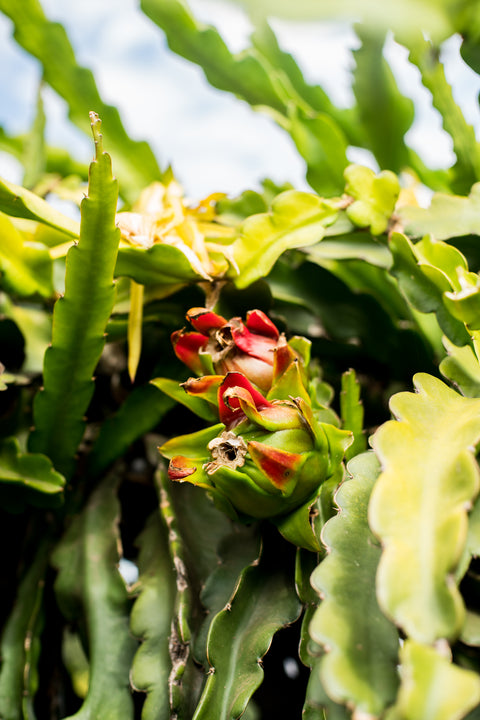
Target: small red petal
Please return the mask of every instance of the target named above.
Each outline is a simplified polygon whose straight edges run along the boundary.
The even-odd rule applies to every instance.
[[[233,340],[237,348],[246,354],[261,360],[272,366],[274,358],[274,350],[276,346],[276,340],[251,332],[238,318],[234,318],[229,324],[231,331]]]
[[[205,308],[200,308],[196,307],[189,310],[186,315],[187,318],[195,329],[203,333],[208,334],[210,330],[223,327],[228,322],[223,317]]]
[[[273,375],[273,382],[275,382],[287,369],[297,356],[291,348],[286,342],[284,336],[282,336],[276,347],[274,352]]]
[[[273,372],[272,366],[262,360],[246,354],[232,352],[221,363],[220,369],[225,374],[228,372],[239,372],[249,379],[253,383],[263,392],[267,393],[272,386]]]
[[[279,332],[277,328],[265,313],[257,309],[248,311],[246,325],[249,330],[255,333],[270,337],[276,340],[279,336]]]
[[[203,366],[199,358],[199,351],[205,347],[208,341],[208,337],[200,333],[186,332],[183,330],[172,332],[171,339],[176,356],[188,367],[195,372],[202,373]]]
[[[271,447],[255,441],[248,442],[248,450],[251,457],[255,464],[261,469],[274,485],[280,489],[284,490],[288,483],[292,481],[303,460],[303,455],[289,452],[276,448]]]
[[[220,375],[208,375],[196,378],[189,378],[186,382],[182,383],[182,386],[187,393],[192,396],[201,397],[212,402],[215,402],[217,398],[217,391],[224,377]]]
[[[234,422],[241,419],[245,416],[240,406],[240,400],[236,397],[228,397],[228,405],[224,399],[224,395],[227,390],[236,387],[240,387],[248,392],[254,405],[258,410],[272,405],[263,397],[261,393],[256,390],[245,376],[240,373],[234,372],[230,372],[225,377],[219,388],[218,393],[219,413],[220,419],[228,428]]]
[[[170,480],[180,480],[191,475],[195,472],[197,468],[193,466],[191,460],[182,456],[176,456],[170,460],[168,471],[168,476]]]

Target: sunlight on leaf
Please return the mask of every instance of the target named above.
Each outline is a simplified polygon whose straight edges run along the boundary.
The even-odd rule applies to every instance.
[[[468,197],[444,193],[434,193],[429,208],[415,207],[414,205],[408,204],[398,209],[397,213],[406,231],[410,236],[417,237],[430,233],[438,240],[445,240],[453,236],[474,235],[480,235],[480,183],[476,183],[472,187]]]
[[[401,663],[400,670],[402,681],[396,704],[386,713],[385,720],[456,720],[461,720],[480,700],[480,680],[476,673],[453,664],[433,648],[423,646],[407,639],[402,649],[400,656]]]
[[[369,168],[358,165],[349,165],[344,172],[346,183],[345,192],[353,198],[353,203],[347,207],[347,215],[354,224],[360,227],[370,227],[372,235],[378,235],[386,231],[390,218],[393,213],[400,189],[399,181],[393,172],[385,170],[377,175]]]
[[[140,358],[142,342],[143,296],[144,298],[144,287],[130,280],[130,309],[128,321],[128,369],[130,378],[132,383],[134,382]]]
[[[417,374],[414,379],[417,393],[402,392],[391,398],[391,409],[397,420],[388,421],[375,433],[372,444],[381,462],[383,470],[373,491],[369,513],[370,524],[384,546],[377,579],[379,603],[385,612],[416,641],[430,643],[442,638],[454,639],[460,632],[465,614],[464,603],[452,576],[462,556],[467,538],[467,508],[477,495],[480,484],[479,471],[472,450],[480,438],[480,400],[462,397],[439,380],[426,374]]]
[[[68,251],[65,281],[65,294],[56,302],[53,315],[52,344],[45,353],[44,374],[44,389],[36,395],[34,405],[35,430],[30,436],[30,449],[46,453],[54,462],[56,467],[66,475],[73,473],[75,466],[75,454],[82,438],[85,426],[84,416],[94,391],[92,377],[105,343],[105,330],[115,299],[113,276],[120,234],[115,225],[115,215],[118,193],[118,183],[113,177],[110,157],[103,150],[99,118],[92,112],[91,119],[97,155],[91,165],[88,196],[82,201],[82,219],[79,243]]]
[[[236,282],[238,287],[243,288],[263,276],[267,275],[280,255],[287,249],[308,246],[320,241],[325,233],[325,229],[335,221],[337,214],[336,202],[325,200],[313,194],[292,190],[280,194],[274,199],[270,212],[252,216],[246,220],[241,229],[240,235],[233,245],[234,256],[239,268],[240,274]]]
[[[10,216],[15,217],[38,221],[64,233],[71,237],[78,238],[80,230],[79,224],[54,208],[44,200],[34,193],[22,187],[0,178],[0,210]]]
[[[371,451],[358,456],[347,465],[352,478],[345,481],[335,495],[335,500],[340,509],[338,514],[325,524],[321,537],[330,552],[312,574],[312,583],[323,599],[310,624],[310,633],[314,641],[326,647],[326,654],[320,662],[320,677],[327,693],[334,700],[345,704],[368,716],[378,716],[395,697],[397,682],[396,664],[399,644],[397,629],[385,617],[378,606],[375,589],[375,579],[381,548],[369,529],[367,518],[368,501],[380,469],[375,455]],[[355,586],[355,601],[351,596]]]
[[[0,212],[0,270],[2,274],[1,283],[10,293],[26,297],[33,295],[37,293],[45,297],[51,297],[53,293],[52,272],[52,264],[47,248],[39,243],[32,242],[28,236],[17,229],[8,216]]]

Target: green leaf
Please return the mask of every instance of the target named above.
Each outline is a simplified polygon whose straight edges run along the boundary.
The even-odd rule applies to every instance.
[[[41,92],[43,86],[40,84],[38,92],[35,117],[31,129],[27,136],[24,147],[23,160],[23,164],[25,171],[22,184],[28,188],[33,188],[39,181],[46,170],[45,130],[46,120]]]
[[[442,374],[456,386],[463,395],[471,398],[480,397],[480,365],[471,347],[468,345],[461,347],[456,346],[445,339],[445,346],[449,355],[441,361],[439,368]]]
[[[261,683],[263,676],[261,661],[268,649],[273,635],[280,628],[295,621],[299,614],[300,607],[295,591],[288,565],[283,557],[283,565],[264,555],[259,564],[247,568],[242,574],[237,588],[226,609],[217,614],[211,625],[208,639],[207,652],[211,670],[193,720],[209,720],[214,717],[218,720],[236,720],[243,713],[252,694]]]
[[[302,720],[323,720],[324,718],[330,720],[350,720],[352,716],[351,712],[343,705],[336,703],[329,698],[321,682],[320,675],[318,668],[318,663],[321,658],[313,662],[311,675],[308,682],[303,711],[302,716]]]
[[[465,623],[462,630],[461,639],[462,642],[472,647],[480,647],[480,615],[471,611],[467,611]]]
[[[272,521],[284,538],[300,548],[304,548],[314,553],[320,552],[324,549],[319,541],[319,522],[320,516],[318,499],[316,497],[312,500],[311,498],[301,506],[288,514],[277,518],[272,518]]]
[[[322,683],[329,696],[336,702],[345,704],[366,716],[378,716],[394,699],[398,682],[396,668],[399,644],[397,629],[385,617],[378,606],[375,589],[375,579],[381,548],[369,529],[367,515],[369,498],[380,470],[378,462],[373,453],[369,452],[358,456],[347,465],[352,478],[343,483],[334,498],[341,511],[325,524],[321,537],[330,552],[313,573],[312,583],[323,599],[310,624],[310,633],[315,642],[325,646],[327,651],[320,663],[320,672]],[[352,597],[352,587],[356,591]]]
[[[328,197],[342,194],[344,187],[344,171],[348,164],[346,153],[347,147],[347,141],[342,131],[335,121],[325,113],[312,113],[306,114],[293,106],[289,112],[289,121],[287,127],[300,154],[305,159],[307,166],[307,180],[313,189],[321,195]]]
[[[7,381],[10,382],[13,378],[14,377],[10,375],[5,373],[5,369],[4,365],[0,363],[0,391],[3,391],[7,389]]]
[[[0,125],[0,149],[10,154],[21,162],[23,155],[25,143],[25,136],[13,136],[7,133],[4,128]]]
[[[451,663],[448,657],[442,656],[433,648],[423,646],[408,639],[400,651],[401,665],[400,670],[402,681],[396,704],[385,716],[385,720],[461,720],[480,700],[480,680],[477,673],[459,667]]]
[[[147,694],[142,711],[142,720],[170,720],[170,710],[167,689],[171,663],[169,648],[169,638],[174,607],[175,581],[165,530],[156,512],[149,519],[138,540],[140,551],[138,559],[139,575],[139,594],[132,609],[130,624],[133,635],[143,640],[134,657],[130,677],[134,688]]]
[[[165,287],[165,295],[171,294],[187,283],[202,281],[205,279],[195,272],[185,254],[179,249],[173,246],[159,243],[147,249],[130,247],[123,247],[119,250],[115,273],[115,277],[128,277],[140,284],[154,284],[158,293],[159,287]]]
[[[364,414],[363,409],[363,405],[360,399],[360,387],[354,370],[351,369],[342,374],[342,389],[340,395],[340,402],[342,425],[343,429],[351,431],[354,437],[354,441],[352,445],[347,448],[345,456],[348,460],[366,450],[366,438],[364,433],[363,424]]]
[[[437,241],[431,235],[426,235],[422,240],[415,244],[415,250],[420,261],[425,265],[424,270],[428,272],[429,276],[433,277],[438,286],[443,287],[447,290],[453,289],[457,291],[462,290],[462,281],[459,275],[463,270],[468,271],[468,267],[466,259],[462,253],[455,247],[446,243]],[[445,276],[448,281],[446,284],[441,274]]]
[[[377,0],[363,0],[361,4],[352,4],[351,0],[324,0],[320,3],[315,0],[298,0],[294,3],[283,0],[264,0],[259,4],[257,0],[240,0],[251,12],[254,17],[281,17],[293,20],[344,20],[361,22],[380,32],[390,29],[396,30],[407,36],[418,27],[426,28],[433,36],[443,39],[452,34],[451,7],[446,0],[398,0],[389,7],[389,13],[382,12],[384,6]]]
[[[82,642],[80,635],[76,632],[69,628],[65,628],[63,633],[61,650],[62,654],[62,659],[71,681],[73,689],[78,698],[85,699],[88,693],[89,679],[89,663]]]
[[[73,49],[62,25],[47,19],[38,0],[29,0],[19,3],[14,0],[0,0],[0,10],[14,23],[14,36],[17,42],[31,55],[39,60],[42,66],[44,80],[67,102],[70,120],[85,132],[90,132],[87,113],[91,109],[100,115],[108,128],[110,146],[115,155],[116,172],[121,179],[122,193],[133,203],[141,188],[162,177],[156,161],[147,143],[131,140],[123,126],[117,109],[103,102],[98,92],[92,72],[77,64]]]
[[[35,662],[31,650],[37,652],[40,639],[41,625],[40,621],[45,580],[50,544],[49,540],[42,540],[33,559],[19,584],[12,610],[8,618],[4,620],[0,645],[2,663],[0,673],[0,715],[3,720],[23,720],[30,717],[25,711],[33,700],[31,682],[32,673],[36,672],[36,667],[29,667],[29,663]]]
[[[90,663],[90,678],[87,696],[81,708],[72,718],[76,720],[91,720],[95,717],[100,717],[104,720],[134,720],[133,704],[129,686],[129,674],[136,643],[129,633],[129,600],[124,582],[118,571],[118,554],[119,538],[118,525],[120,508],[116,493],[118,482],[113,475],[108,477],[94,490],[82,512],[76,515],[62,540],[53,553],[52,561],[58,572],[55,587],[56,596],[61,609],[67,619],[84,623],[88,641],[88,652]]]
[[[259,560],[261,539],[256,526],[245,527],[237,524],[231,526],[231,532],[221,539],[218,549],[217,564],[209,576],[201,592],[201,601],[207,615],[196,637],[194,647],[194,653],[196,660],[202,662],[207,672],[209,668],[207,654],[207,637],[212,622],[218,614],[226,607],[235,591],[240,576],[246,568]]]
[[[468,235],[480,235],[480,183],[475,183],[472,187],[468,197],[444,193],[434,193],[429,208],[424,208],[408,205],[398,208],[397,214],[407,234],[414,237],[421,237],[430,233],[438,240],[447,240],[452,237]]]
[[[480,288],[476,286],[468,285],[457,292],[445,292],[443,297],[446,308],[454,318],[464,323],[468,331],[471,335],[475,335],[476,331],[480,330]],[[475,278],[475,282],[477,282],[478,276],[472,273],[471,279]]]
[[[218,436],[221,431],[225,429],[225,425],[218,423],[215,425],[206,427],[198,431],[184,435],[176,436],[171,438],[159,448],[162,455],[168,459],[171,459],[177,455],[181,455],[196,460],[202,460],[206,461],[210,455],[207,446],[211,440]]]
[[[22,508],[27,501],[32,504],[41,506],[59,504],[62,498],[59,494],[63,491],[65,480],[62,475],[55,471],[49,458],[41,454],[21,453],[18,441],[14,438],[8,438],[0,441],[0,496],[4,507],[14,510]],[[1,483],[5,483],[7,487],[1,487]]]
[[[446,307],[443,298],[444,292],[451,289],[451,282],[446,272],[432,264],[408,238],[400,233],[394,231],[390,238],[390,248],[395,259],[391,271],[392,275],[397,278],[401,289],[410,304],[416,309],[424,313],[435,312],[439,324],[443,331],[451,341],[458,345],[463,345],[469,342],[470,338],[463,323],[453,317]],[[452,246],[450,250],[456,250]],[[450,270],[450,262],[447,266]]]
[[[187,407],[204,420],[211,422],[218,422],[218,410],[213,408],[205,399],[192,396],[187,394],[181,384],[177,381],[166,378],[156,378],[151,380],[151,384],[167,395],[175,401]]]
[[[355,260],[364,261],[368,266],[372,265],[381,268],[388,269],[392,263],[392,256],[387,246],[379,242],[369,233],[361,231],[355,232],[353,225],[347,223],[351,226],[347,230],[348,234],[342,234],[331,238],[331,231],[335,228],[335,224],[328,229],[322,242],[307,248],[304,251],[312,261],[327,267],[332,267],[326,263],[338,260]],[[375,291],[375,286],[370,290]]]
[[[37,293],[45,297],[53,296],[52,271],[52,264],[48,249],[42,245],[25,241],[23,236],[8,217],[0,212],[0,263],[1,283],[10,293],[25,297],[31,296]]]
[[[231,522],[224,513],[218,510],[206,493],[198,491],[195,487],[188,484],[173,483],[165,477],[162,486],[162,497],[168,496],[175,518],[177,530],[187,551],[186,556],[189,571],[195,583],[200,587],[204,587],[210,576],[218,569],[223,542],[235,531]],[[194,622],[198,624],[200,618],[196,617]]]
[[[12,319],[21,332],[25,342],[25,359],[22,366],[22,371],[26,373],[41,374],[43,367],[44,354],[51,340],[51,315],[43,310],[31,306],[16,304],[4,293],[0,293],[0,314]]]
[[[273,31],[266,21],[262,19],[256,26],[251,38],[253,46],[270,64],[271,70],[281,83],[287,95],[291,97],[295,104],[307,114],[323,113],[331,118],[347,136],[351,144],[358,144],[359,140],[357,113],[355,109],[339,109],[333,104],[325,91],[318,85],[312,86],[305,79],[293,56],[282,50]]]
[[[196,21],[184,0],[141,0],[141,8],[165,33],[170,49],[190,61],[202,66],[209,83],[220,90],[231,92],[245,100],[252,106],[267,105],[281,112],[285,110],[284,100],[279,94],[268,64],[263,63],[261,55],[251,48],[237,54],[232,54],[215,28]]]
[[[469,514],[468,520],[469,522],[466,546],[468,557],[468,562],[473,557],[480,557],[480,498],[478,495]]]
[[[468,514],[468,525],[467,536],[463,551],[462,557],[456,569],[455,575],[455,579],[458,583],[462,581],[468,571],[472,559],[480,557],[480,496],[478,496]],[[468,621],[468,607],[466,613],[466,624]],[[462,637],[465,631],[465,623],[462,632]]]
[[[377,360],[393,363],[397,353],[395,336],[397,332],[389,316],[370,294],[351,292],[346,284],[335,278],[333,274],[316,265],[306,262],[292,271],[292,266],[280,258],[269,277],[269,284],[276,301],[282,301],[282,314],[286,313],[290,305],[292,314],[291,327],[298,327],[298,316],[303,308],[309,311],[309,324],[304,332],[308,333],[308,326],[315,324],[332,340],[339,343],[360,345]]]
[[[378,596],[381,607],[414,640],[431,644],[440,638],[455,638],[461,630],[465,612],[462,597],[451,577],[462,556],[467,537],[467,505],[471,503],[479,490],[479,472],[472,450],[480,438],[480,400],[463,397],[432,376],[421,373],[414,377],[416,393],[403,392],[391,397],[391,409],[397,420],[388,421],[373,436],[373,446],[382,464],[383,471],[373,491],[369,516],[371,527],[381,540],[384,547],[377,577]]]
[[[385,170],[377,175],[369,168],[358,165],[349,165],[344,172],[346,182],[345,192],[353,197],[354,202],[347,207],[347,216],[354,224],[360,227],[369,227],[373,235],[380,235],[386,231],[398,197],[400,188],[398,179],[393,172]]]
[[[299,659],[304,665],[312,670],[318,658],[320,651],[320,647],[310,639],[309,628],[312,617],[318,606],[318,596],[311,583],[311,576],[319,561],[325,554],[325,549],[323,545],[320,552],[314,553],[302,548],[297,548],[295,566],[295,583],[297,595],[304,607],[303,616],[301,620],[300,640],[298,648],[298,655]],[[319,673],[314,673],[319,679]],[[309,679],[312,680],[312,672]],[[306,695],[308,696],[308,687]]]
[[[115,296],[113,277],[120,235],[115,223],[117,196],[117,183],[112,176],[110,157],[103,151],[98,118],[92,117],[97,157],[91,165],[88,195],[81,203],[82,219],[79,243],[68,251],[64,297],[58,300],[54,308],[52,342],[45,355],[44,374],[44,390],[36,395],[34,405],[34,417],[35,429],[30,438],[30,449],[48,454],[57,468],[70,477],[75,467],[75,454],[84,432],[84,415],[88,407],[94,388],[92,380],[93,373],[105,343],[105,329],[113,307]]]
[[[287,249],[311,245],[322,239],[326,227],[335,221],[337,211],[334,204],[309,193],[292,190],[280,194],[273,200],[270,212],[252,216],[246,220],[241,229],[240,237],[233,243],[233,253],[241,274],[234,281],[239,288],[244,288],[261,277],[267,275],[280,255]]]
[[[98,476],[116,460],[123,455],[132,443],[147,433],[151,432],[169,410],[175,405],[169,398],[161,395],[149,385],[135,388],[119,408],[117,412],[103,422],[99,433],[88,459],[89,472],[94,476]]]
[[[357,102],[359,116],[362,123],[365,136],[364,144],[372,151],[381,169],[388,169],[398,173],[410,164],[410,154],[403,138],[414,120],[414,106],[412,100],[402,95],[399,90],[392,72],[383,55],[383,48],[385,37],[381,34],[375,34],[371,27],[356,24],[355,30],[362,43],[360,48],[353,51],[356,67],[354,73],[353,89]]]
[[[474,20],[473,27],[468,27],[468,23],[465,23],[465,29],[462,33],[462,43],[460,47],[460,53],[462,58],[476,73],[480,73],[480,50],[478,44],[478,34],[475,21]],[[475,9],[472,5],[472,10],[474,14],[473,19],[476,17]]]
[[[265,24],[252,35],[253,47],[244,49],[241,53],[231,54],[215,28],[197,22],[183,0],[144,0],[141,4],[145,13],[165,31],[170,49],[202,67],[210,84],[219,89],[233,93],[257,109],[265,109],[278,120],[280,126],[289,131],[308,166],[308,179],[313,188],[325,194],[341,193],[343,187],[342,172],[347,163],[345,152],[347,143],[343,135],[344,126],[350,137],[357,135],[352,111],[336,109],[321,88],[308,86],[293,58],[287,53],[282,52],[271,29]]]
[[[128,319],[127,339],[128,341],[128,359],[127,364],[129,376],[132,383],[134,383],[140,359],[142,346],[143,313],[144,299],[144,286],[138,284],[134,281],[130,281],[130,307]]]
[[[439,111],[442,118],[444,129],[451,135],[453,142],[453,148],[457,158],[454,168],[454,190],[461,192],[467,192],[472,184],[480,180],[480,144],[476,140],[474,128],[467,123],[460,107],[455,101],[450,84],[447,82],[443,65],[439,59],[439,49],[418,30],[408,39],[409,57],[410,61],[417,66],[420,71],[422,82],[431,93],[434,107]]]
[[[243,221],[251,215],[268,211],[268,204],[264,196],[257,192],[250,190],[246,190],[238,196],[233,198],[227,197],[220,199],[216,204],[216,212],[223,222],[234,226]]]
[[[30,191],[12,183],[4,179],[0,179],[0,211],[12,217],[17,217],[40,222],[62,232],[71,237],[77,238],[79,234],[79,224],[75,221],[56,210],[47,202]]]

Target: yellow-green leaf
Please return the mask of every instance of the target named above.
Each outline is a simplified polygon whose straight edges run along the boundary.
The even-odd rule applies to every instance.
[[[467,197],[444,193],[437,193],[433,195],[430,207],[426,208],[409,205],[399,208],[398,215],[407,233],[411,236],[420,237],[430,232],[439,240],[444,240],[449,238],[472,234],[480,235],[480,182],[472,186],[470,195]]]
[[[417,393],[403,392],[392,397],[391,409],[397,420],[388,421],[373,436],[373,446],[382,464],[383,471],[373,491],[370,507],[370,524],[384,546],[377,579],[377,591],[381,607],[406,633],[419,642],[432,643],[441,638],[456,638],[461,630],[465,613],[463,601],[453,576],[465,547],[468,526],[467,509],[477,494],[479,487],[479,470],[472,450],[480,438],[480,399],[464,398],[435,377],[422,373],[413,378]]]
[[[398,179],[393,172],[385,170],[377,175],[369,168],[358,165],[351,165],[346,168],[344,173],[346,181],[345,192],[353,197],[354,201],[347,209],[347,215],[354,224],[360,227],[370,227],[372,235],[378,235],[386,231],[391,216],[393,212],[400,188]]]
[[[381,612],[375,595],[375,576],[381,551],[368,525],[367,516],[368,501],[379,471],[378,461],[371,451],[357,456],[347,465],[352,478],[341,485],[334,497],[341,511],[326,523],[322,532],[322,540],[330,552],[313,573],[311,582],[324,598],[314,615],[309,629],[312,639],[325,647],[326,653],[320,661],[320,679],[331,700],[346,704],[367,717],[377,717],[395,697],[398,682],[396,668],[399,643],[397,629]]]
[[[480,679],[477,673],[459,667],[450,662],[449,658],[441,655],[433,647],[426,647],[411,641],[406,641],[401,651],[401,665],[400,670],[402,682],[395,706],[387,714],[385,720],[437,720],[461,720],[480,700]]]
[[[2,178],[0,181],[0,211],[1,211],[13,217],[17,217],[37,221],[56,229],[74,238],[78,237],[80,232],[79,223],[71,219],[55,209],[44,200],[31,191],[14,184]]]
[[[7,216],[0,212],[0,285],[10,292],[25,297],[37,294],[47,297],[53,296],[52,271],[52,264],[47,248],[39,243],[28,242]]]
[[[240,273],[236,281],[237,286],[243,288],[263,276],[267,275],[280,255],[287,249],[311,245],[324,237],[326,227],[335,221],[337,214],[335,204],[310,193],[292,190],[288,190],[277,196],[272,203],[271,212],[251,216],[244,222],[239,238],[233,244],[233,254]]]

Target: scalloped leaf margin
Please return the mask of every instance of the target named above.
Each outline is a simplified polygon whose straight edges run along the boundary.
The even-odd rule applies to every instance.
[[[375,577],[381,550],[368,525],[368,504],[371,492],[380,471],[380,466],[374,453],[370,451],[357,456],[349,462],[347,469],[352,478],[341,485],[335,496],[335,500],[340,509],[339,513],[327,522],[322,532],[322,540],[330,552],[312,574],[312,584],[324,599],[315,613],[309,628],[312,639],[327,650],[320,662],[320,678],[329,697],[336,702],[344,703],[369,717],[379,715],[395,698],[398,681],[396,668],[399,644],[397,629],[382,613],[378,605],[375,589]],[[355,598],[351,597],[355,587]]]
[[[401,392],[391,398],[391,410],[397,420],[388,421],[374,435],[372,444],[381,462],[383,470],[372,493],[369,514],[370,527],[380,539],[384,547],[377,575],[377,591],[380,607],[416,642],[431,644],[441,638],[451,639],[457,637],[463,625],[465,612],[463,601],[454,579],[454,573],[464,551],[468,528],[467,508],[471,505],[480,487],[479,470],[473,452],[474,445],[480,440],[480,399],[464,398],[437,378],[421,372],[413,377],[417,393]]]

